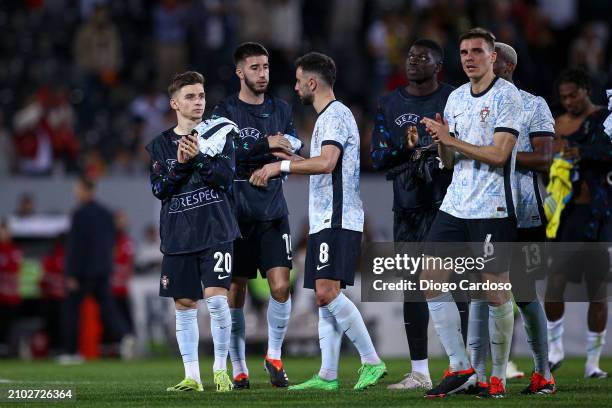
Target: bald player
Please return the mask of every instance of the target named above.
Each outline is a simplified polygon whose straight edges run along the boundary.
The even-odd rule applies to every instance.
[[[554,120],[548,106],[543,98],[519,89],[523,103],[523,120],[517,142],[518,146],[515,171],[512,182],[515,195],[517,224],[517,242],[536,243],[545,241],[545,219],[539,178],[543,173],[547,173],[551,163],[554,134]],[[510,279],[513,285],[513,295],[521,313],[535,365],[529,386],[522,391],[523,394],[550,394],[556,391],[555,383],[548,366],[548,355],[546,317],[535,291],[535,279],[543,268],[542,245],[524,245],[525,250],[517,251],[511,266]],[[497,57],[494,67],[495,75],[513,83],[513,76],[517,63],[517,53],[509,44],[497,42],[495,46]],[[480,354],[477,358],[481,365],[472,361],[478,373],[480,367],[484,368],[484,359]],[[478,349],[486,356],[487,348]]]

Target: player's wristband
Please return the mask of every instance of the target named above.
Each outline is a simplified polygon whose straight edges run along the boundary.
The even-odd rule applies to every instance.
[[[282,160],[280,166],[280,168],[281,172],[286,173],[290,173],[290,167],[291,161],[287,160]]]

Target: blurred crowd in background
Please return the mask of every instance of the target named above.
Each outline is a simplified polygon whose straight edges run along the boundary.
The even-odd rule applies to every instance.
[[[293,91],[295,58],[312,49],[330,54],[338,65],[337,95],[353,110],[360,127],[362,142],[362,171],[370,170],[369,144],[377,98],[405,82],[403,70],[407,48],[417,38],[432,38],[442,45],[446,54],[442,80],[456,86],[466,81],[459,62],[457,38],[462,32],[476,25],[491,29],[499,40],[513,45],[520,56],[515,78],[519,87],[546,98],[554,112],[560,112],[553,85],[556,75],[567,66],[581,66],[590,73],[593,83],[593,102],[605,104],[605,86],[610,87],[612,72],[612,43],[609,39],[612,16],[612,4],[607,0],[166,0],[151,1],[141,0],[29,0],[4,3],[0,12],[0,107],[0,176],[15,173],[33,176],[84,172],[90,177],[144,175],[149,163],[142,147],[162,130],[172,126],[175,116],[169,109],[165,87],[174,73],[195,68],[206,76],[207,112],[222,98],[239,89],[231,57],[236,45],[246,40],[262,42],[270,51],[271,71],[270,91],[296,104],[296,124],[299,136],[308,142],[315,118],[313,112],[299,107]]]

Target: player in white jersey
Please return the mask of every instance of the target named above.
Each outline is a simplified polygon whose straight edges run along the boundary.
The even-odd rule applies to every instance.
[[[555,381],[550,372],[548,361],[548,341],[546,319],[543,307],[538,300],[535,289],[535,280],[543,278],[546,258],[543,251],[546,238],[545,227],[545,219],[538,172],[547,173],[551,164],[554,135],[554,119],[544,99],[520,89],[523,105],[523,119],[517,144],[516,168],[512,182],[516,200],[517,226],[517,241],[529,244],[517,249],[512,260],[510,278],[513,285],[513,295],[521,313],[535,365],[529,385],[521,393],[526,394],[550,394],[556,391]],[[495,46],[497,57],[494,67],[495,74],[511,82],[517,62],[517,52],[509,45],[497,42]],[[482,369],[471,359],[477,372],[484,371],[484,362],[487,348],[483,346],[479,358]],[[486,308],[482,313],[489,313]]]
[[[498,284],[508,282],[509,256],[492,243],[514,241],[516,237],[516,221],[510,181],[514,165],[516,141],[521,126],[522,104],[520,93],[512,83],[494,76],[493,67],[496,57],[493,34],[483,29],[472,29],[460,37],[461,64],[470,81],[451,93],[445,107],[444,120],[438,115],[436,120],[426,118],[422,120],[438,145],[441,158],[445,167],[454,169],[452,181],[427,238],[425,254],[435,257],[448,256],[440,242],[474,242],[478,248],[471,255],[484,258],[486,266],[479,276],[482,281]],[[513,307],[508,290],[491,290],[484,293],[473,293],[468,334],[471,339],[488,324],[492,329],[490,335],[493,366],[490,385],[480,393],[479,397],[503,397],[505,393],[505,375],[513,329]],[[425,394],[429,397],[442,397],[471,388],[476,382],[476,374],[469,360],[460,332],[460,316],[450,292],[428,290],[425,295],[435,328],[450,360],[450,367],[440,384]],[[447,283],[453,271],[448,269],[425,268],[420,279]],[[480,307],[483,302],[488,309],[488,315],[483,321],[472,320],[472,307]]]
[[[319,336],[322,355],[322,364],[319,373],[304,383],[289,387],[290,390],[318,389],[323,390],[337,390],[339,386],[337,376],[342,335],[346,334],[360,354],[362,363],[359,380],[353,388],[362,390],[377,383],[386,373],[386,367],[377,354],[364,322],[357,308],[340,290],[347,285],[352,285],[358,261],[364,220],[359,187],[359,171],[360,138],[355,120],[350,110],[343,104],[335,99],[333,88],[336,76],[335,62],[324,54],[311,52],[296,60],[296,81],[295,90],[304,104],[313,106],[319,115],[315,125],[311,145],[310,159],[302,160],[293,156],[281,162],[267,164],[253,174],[250,180],[255,186],[265,186],[269,178],[277,176],[282,172],[310,175],[309,204],[309,222],[310,226],[305,270],[304,287],[315,290],[317,304],[319,308]]]

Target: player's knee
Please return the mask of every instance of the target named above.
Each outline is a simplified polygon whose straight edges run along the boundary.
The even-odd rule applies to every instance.
[[[246,282],[240,282],[232,282],[229,291],[227,295],[230,308],[241,308],[244,306],[246,295]]]
[[[184,310],[193,309],[197,307],[197,301],[192,299],[182,298],[178,299],[175,299],[175,308],[178,310]]]
[[[271,295],[274,300],[281,303],[285,303],[289,299],[290,291],[290,286],[288,282],[279,282],[281,283],[276,283],[270,286]]]
[[[317,288],[316,297],[316,302],[318,307],[326,306],[334,300],[338,296],[338,292],[333,288],[323,287],[325,288]]]
[[[498,291],[489,291],[486,295],[488,303],[492,306],[496,307],[504,304],[509,301],[510,301],[510,295],[508,292]]]

